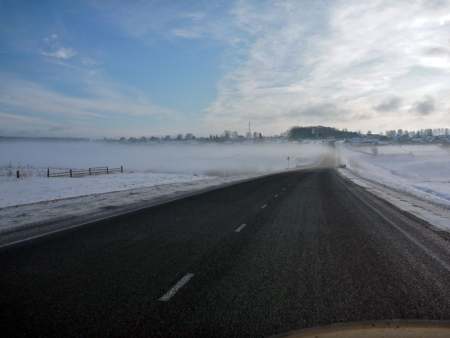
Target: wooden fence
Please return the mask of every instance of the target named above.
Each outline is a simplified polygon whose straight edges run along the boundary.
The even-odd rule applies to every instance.
[[[124,173],[123,166],[117,168],[101,167],[94,167],[86,169],[63,169],[65,170],[47,168],[47,177],[80,177],[84,176],[97,175],[117,173]]]

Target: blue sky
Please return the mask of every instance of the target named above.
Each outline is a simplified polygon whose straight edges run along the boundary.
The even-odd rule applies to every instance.
[[[267,134],[279,133],[294,125],[322,124],[351,129],[377,131],[396,128],[446,127],[450,125],[448,96],[450,88],[450,4],[446,1],[289,1],[38,1],[0,1],[0,135],[61,136],[123,136],[160,135],[191,132],[203,135],[229,129],[244,131],[249,119],[257,129]]]

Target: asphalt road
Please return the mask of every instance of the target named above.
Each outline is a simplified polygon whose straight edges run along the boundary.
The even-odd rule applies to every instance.
[[[20,336],[70,336],[89,337],[122,336],[264,336],[301,328],[339,322],[387,319],[450,319],[450,242],[448,237],[433,230],[426,224],[382,201],[342,178],[331,168],[272,175],[81,227],[0,251],[0,331],[5,337]]]

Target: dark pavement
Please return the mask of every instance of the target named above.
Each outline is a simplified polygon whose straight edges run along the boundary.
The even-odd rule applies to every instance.
[[[301,328],[339,322],[387,319],[421,319],[450,320],[450,242],[448,237],[433,230],[426,224],[382,201],[342,178],[332,169],[318,169],[272,175],[81,227],[0,251],[0,332],[5,333],[4,337],[21,336],[57,336],[94,337],[117,336],[264,336]]]

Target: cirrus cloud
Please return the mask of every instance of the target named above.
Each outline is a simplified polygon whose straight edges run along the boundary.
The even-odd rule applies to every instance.
[[[47,52],[43,51],[42,52],[41,54],[45,56],[52,57],[58,59],[65,60],[69,59],[73,57],[78,54],[72,48],[68,48],[63,47],[56,49],[57,50]]]
[[[450,88],[450,59],[446,51],[448,47],[448,31],[450,27],[450,5],[448,1],[442,1],[438,4],[425,1],[379,1],[363,2],[350,0],[331,2],[302,2],[294,1],[272,2],[240,1],[236,3],[234,24],[246,32],[246,47],[236,52],[237,67],[226,73],[219,85],[217,98],[207,109],[206,124],[213,129],[225,125],[229,128],[238,128],[250,119],[261,129],[270,132],[288,128],[291,124],[307,124],[316,123],[367,130],[382,129],[393,127],[412,128],[422,128],[424,123],[408,114],[410,109],[427,118],[428,126],[438,126],[444,123],[450,124],[450,117],[443,113],[450,107],[445,99]]]

